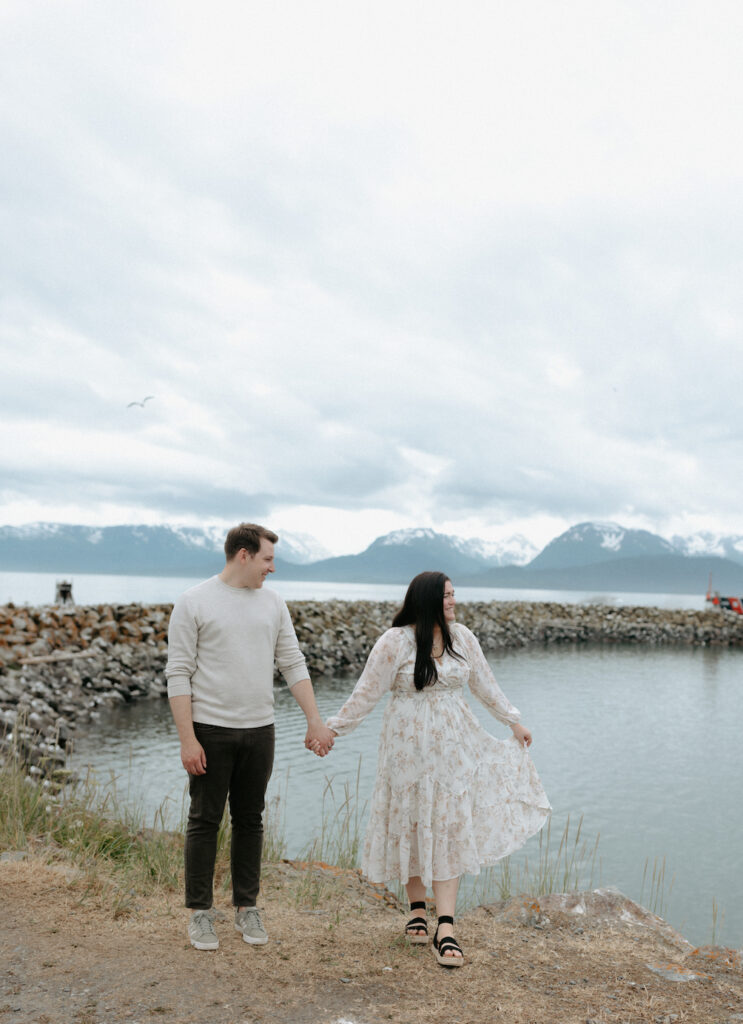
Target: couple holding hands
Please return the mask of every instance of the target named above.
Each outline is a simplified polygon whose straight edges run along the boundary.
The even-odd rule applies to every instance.
[[[226,564],[221,573],[185,592],[175,603],[169,626],[168,694],[181,745],[181,760],[189,776],[190,806],[185,844],[185,903],[192,912],[188,926],[189,941],[198,949],[218,949],[211,907],[218,830],[228,798],[232,825],[231,864],[235,926],[249,944],[266,944],[268,937],[256,905],[259,890],[265,792],[272,769],[274,748],[273,676],[276,663],[307,719],[306,748],[325,757],[336,739],[350,733],[386,693],[390,693],[381,728],[376,779],[362,855],[362,872],[372,882],[398,880],[405,885],[413,915],[404,929],[411,944],[428,943],[425,892],[432,886],[438,919],[433,945],[437,962],[450,968],[463,965],[463,953],[452,932],[459,876],[474,873],[521,847],[544,823],[551,809],[527,750],[533,738],[498,686],[475,636],[455,619],[455,595],[451,581],[442,572],[424,572],[414,578],[391,626],[375,643],[359,681],[339,712],[323,723],[285,601],[262,584],[274,568],[275,533],[246,522],[230,530],[225,541]],[[496,718],[510,727],[513,737],[500,741],[482,728],[464,699],[465,684]]]

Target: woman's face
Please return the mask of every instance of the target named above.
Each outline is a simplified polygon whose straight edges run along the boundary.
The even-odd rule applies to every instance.
[[[443,603],[444,618],[447,623],[455,621],[455,592],[451,581],[447,580],[445,584]]]

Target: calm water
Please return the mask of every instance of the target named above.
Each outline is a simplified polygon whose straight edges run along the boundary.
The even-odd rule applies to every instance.
[[[8,603],[37,605],[50,603],[54,600],[56,581],[64,578],[72,581],[75,600],[80,604],[119,603],[135,602],[148,603],[170,603],[189,587],[201,582],[201,578],[132,576],[96,574],[71,574],[0,572],[0,604]],[[523,600],[528,601],[555,601],[563,603],[580,603],[589,602],[674,608],[703,609],[706,580],[701,580],[699,594],[602,593],[578,591],[559,591],[474,587],[456,587],[459,601]],[[293,581],[274,575],[268,585],[288,600],[390,600],[402,602],[406,586],[393,584],[333,583],[306,581]]]
[[[694,943],[710,942],[714,900],[725,916],[717,925],[716,941],[743,947],[743,817],[740,795],[743,778],[743,750],[739,728],[743,717],[743,655],[735,651],[563,647],[504,652],[490,659],[499,681],[534,733],[533,757],[554,808],[552,826],[553,846],[569,817],[574,824],[583,816],[583,834],[592,843],[598,835],[600,864],[594,872],[593,885],[613,885],[649,906],[650,882],[643,883],[643,869],[665,861],[666,901],[662,915]],[[304,719],[289,692],[281,687],[276,692],[277,730],[276,766],[270,792],[281,794],[290,857],[299,854],[311,839],[319,819],[323,787],[329,777],[338,793],[346,780],[353,786],[361,757],[361,801],[368,799],[373,783],[382,702],[355,733],[337,742],[328,759],[319,759],[303,749]],[[92,764],[99,773],[116,773],[119,791],[139,800],[151,815],[167,796],[172,821],[181,814],[185,776],[180,765],[177,738],[164,700],[109,712],[76,741],[74,764]],[[352,687],[352,680],[321,679],[316,682],[318,702],[325,716],[335,711]],[[498,736],[509,733],[474,701],[475,714]],[[539,841],[532,839],[524,852],[535,860]]]

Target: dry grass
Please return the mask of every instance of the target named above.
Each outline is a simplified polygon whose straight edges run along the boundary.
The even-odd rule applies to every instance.
[[[721,957],[703,962],[706,980],[684,983],[664,980],[648,970],[647,962],[663,960],[680,966],[690,961],[688,951],[654,931],[562,926],[543,928],[495,919],[481,908],[461,916],[456,929],[468,962],[460,971],[438,967],[429,948],[412,947],[401,937],[404,918],[381,887],[369,887],[355,870],[281,863],[266,866],[262,902],[271,942],[262,948],[247,947],[233,927],[226,899],[217,901],[226,917],[217,924],[221,945],[215,953],[196,952],[184,934],[187,915],[177,894],[160,891],[134,901],[128,916],[115,918],[104,887],[91,887],[77,868],[35,860],[0,864],[3,912],[0,918],[0,1023],[28,1024],[45,1019],[106,1024],[163,1019],[175,1024],[320,1024],[351,1020],[355,1024],[430,1024],[443,1020],[456,1024],[583,1024],[587,1021],[644,1024],[674,1020],[681,1024],[713,1024],[743,1012],[743,976],[739,962]],[[315,906],[302,906],[299,894],[309,870],[321,876],[323,899]]]

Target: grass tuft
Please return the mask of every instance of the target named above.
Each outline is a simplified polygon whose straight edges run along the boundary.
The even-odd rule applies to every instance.
[[[725,916],[724,910],[721,910],[715,898],[713,898],[712,907],[711,945],[715,946],[717,944],[718,936],[718,928],[721,930],[724,924]]]
[[[77,864],[92,877],[100,863],[107,865],[120,875],[122,887],[147,891],[160,886],[172,888],[177,884],[182,860],[182,834],[163,830],[163,808],[155,818],[152,828],[145,828],[141,815],[118,801],[115,780],[101,785],[92,773],[63,785],[56,784],[53,779],[27,775],[27,768],[11,736],[11,741],[0,766],[0,849],[28,851],[44,847],[52,857],[63,857]]]
[[[598,852],[599,834],[592,845],[582,837],[583,817],[579,819],[575,834],[571,837],[571,824],[569,815],[555,851],[552,845],[551,818],[539,834],[537,857],[530,861],[528,855],[517,860],[507,857],[481,872],[469,893],[463,890],[460,911],[492,900],[494,896],[504,901],[514,895],[527,894],[532,897],[593,888]]]
[[[359,758],[355,780],[352,786],[347,779],[343,784],[342,794],[336,795],[333,778],[326,777],[322,798],[319,835],[314,838],[301,856],[304,860],[328,863],[341,868],[353,868],[358,866],[362,835],[361,825],[366,809],[366,803],[360,803],[361,758]]]
[[[645,861],[639,902],[653,913],[660,917],[664,916],[669,898],[673,889],[675,877],[671,877],[670,883],[666,892],[666,861],[664,856],[660,864],[657,857],[653,861],[652,871],[648,880],[649,863],[649,857]],[[644,901],[645,887],[648,881],[650,886],[647,901]]]
[[[354,868],[358,866],[362,834],[361,825],[366,808],[360,801],[361,758],[359,758],[354,785],[344,781],[341,795],[336,795],[333,778],[326,777],[322,798],[319,834],[313,838],[299,858],[306,863],[304,876],[296,889],[296,900],[299,905],[306,905],[315,908],[327,898],[335,884],[317,864],[330,865],[340,868]]]

